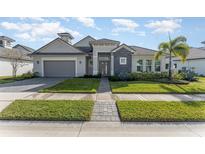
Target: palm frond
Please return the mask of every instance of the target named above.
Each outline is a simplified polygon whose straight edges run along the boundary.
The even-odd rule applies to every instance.
[[[170,47],[170,46],[169,42],[164,42],[160,43],[158,48],[160,51],[163,50],[165,51],[169,49]]]
[[[155,57],[156,60],[159,60],[162,55],[163,57],[164,53],[161,49],[161,51],[156,52],[154,57]]]
[[[171,46],[174,47],[181,43],[186,43],[187,40],[186,37],[182,36],[178,36],[180,37],[177,37],[174,39],[170,41]]]
[[[173,54],[178,57],[180,58],[183,63],[185,62],[187,57],[189,54],[189,50],[190,50],[189,46],[185,43],[181,43],[179,44],[173,48]]]

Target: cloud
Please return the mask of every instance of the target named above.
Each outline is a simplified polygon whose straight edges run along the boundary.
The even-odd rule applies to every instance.
[[[20,20],[27,20],[27,19],[35,21],[41,21],[41,22],[45,21],[45,19],[41,17],[20,17]]]
[[[145,27],[153,29],[153,32],[151,33],[166,33],[171,32],[171,33],[180,28],[181,28],[181,21],[183,20],[179,19],[167,19],[169,20],[153,21],[147,24],[145,24]]]
[[[128,32],[135,33],[139,34],[139,32],[136,32],[136,30],[139,26],[137,23],[132,20],[126,19],[112,19],[112,22],[115,26],[116,27],[112,29],[113,36],[114,35],[119,35],[120,32]]]
[[[61,17],[59,18],[65,21],[68,22],[71,20],[67,17]]]
[[[31,41],[36,41],[37,39],[41,40],[45,38],[48,38],[56,36],[57,33],[62,32],[68,32],[75,37],[81,36],[82,35],[78,32],[62,26],[60,22],[54,22],[36,23],[17,23],[5,22],[1,22],[0,25],[1,28],[8,30],[15,30],[16,32],[15,36],[24,40]]]
[[[94,28],[98,30],[102,30],[100,28],[96,26],[95,21],[93,18],[87,17],[79,17],[75,19],[80,22],[86,27]]]

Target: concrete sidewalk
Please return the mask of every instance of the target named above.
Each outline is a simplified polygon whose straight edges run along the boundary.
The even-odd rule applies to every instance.
[[[134,100],[151,101],[205,101],[205,94],[113,94],[113,96],[115,99],[116,100]]]
[[[205,123],[132,123],[110,122],[37,122],[7,121],[0,121],[0,137],[4,136],[9,137],[9,136],[16,137],[28,137],[26,136],[33,137],[72,137],[70,136],[80,137],[87,136],[92,137],[113,137],[117,136],[122,137],[205,137]]]

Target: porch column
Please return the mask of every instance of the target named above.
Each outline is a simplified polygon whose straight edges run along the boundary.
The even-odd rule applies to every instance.
[[[143,61],[143,72],[146,72],[146,59],[142,59]]]
[[[111,54],[111,76],[115,75],[114,74],[114,57],[112,52]]]
[[[155,72],[155,61],[156,60],[152,59],[152,72]]]
[[[93,53],[93,75],[97,75],[98,73],[98,52],[96,51],[94,52]]]

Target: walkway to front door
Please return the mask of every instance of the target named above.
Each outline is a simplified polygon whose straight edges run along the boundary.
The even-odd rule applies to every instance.
[[[117,109],[115,102],[116,101],[112,99],[111,94],[112,94],[110,89],[109,82],[107,78],[101,78],[101,80],[99,88],[97,92],[97,96],[96,101],[94,106],[93,111],[91,118],[92,121],[120,121],[120,120]]]

